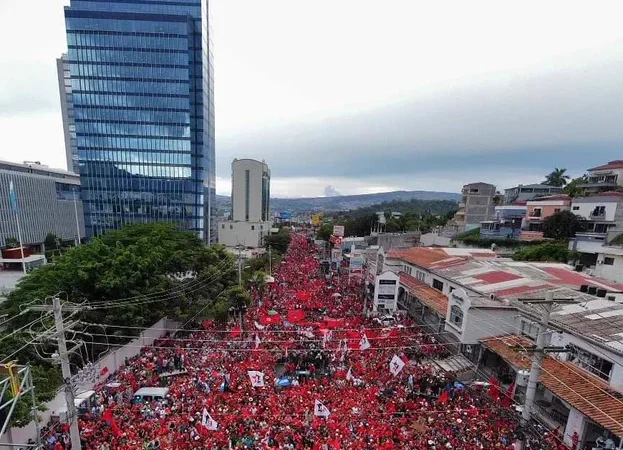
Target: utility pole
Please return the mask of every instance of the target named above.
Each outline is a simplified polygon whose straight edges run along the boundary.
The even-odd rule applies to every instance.
[[[67,407],[68,420],[70,425],[70,433],[72,450],[81,450],[81,445],[77,417],[75,409],[73,387],[71,379],[71,372],[69,358],[65,338],[62,310],[62,306],[59,297],[53,298],[53,308],[56,330],[62,373],[65,385],[65,395]]]
[[[272,276],[272,247],[270,244],[268,248],[269,262],[269,276]]]
[[[553,292],[548,290],[545,299],[520,299],[522,303],[542,305],[541,318],[538,328],[538,333],[536,341],[536,346],[528,348],[519,346],[515,349],[531,352],[533,353],[531,368],[527,387],[525,400],[520,424],[521,424],[522,433],[518,442],[518,450],[525,450],[525,431],[530,423],[532,410],[537,390],[537,386],[541,371],[542,363],[546,353],[556,353],[568,351],[567,347],[545,347],[545,335],[548,328],[551,313],[555,304],[573,304],[578,302],[571,298],[559,299],[554,299]]]
[[[242,262],[241,251],[241,247],[239,244],[238,249],[238,285],[241,286],[242,286]]]
[[[69,354],[78,347],[74,347],[68,352],[65,337],[65,326],[63,320],[63,308],[66,311],[79,311],[83,309],[81,306],[67,306],[63,307],[59,298],[54,296],[52,306],[48,305],[42,305],[32,306],[28,309],[35,311],[53,311],[56,331],[52,334],[57,341],[59,357],[61,364],[62,374],[65,386],[65,397],[67,409],[67,420],[70,426],[70,434],[72,450],[81,450],[81,444],[77,418],[77,414],[75,410],[73,384],[71,373],[69,358]]]

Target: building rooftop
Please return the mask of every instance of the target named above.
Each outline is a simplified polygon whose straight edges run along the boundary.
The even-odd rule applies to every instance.
[[[412,295],[417,297],[420,301],[433,310],[442,317],[446,318],[449,300],[447,296],[441,292],[420,281],[404,272],[399,272],[400,282]]]
[[[569,201],[573,199],[573,198],[567,195],[563,194],[556,194],[554,195],[545,196],[541,197],[537,197],[527,201],[527,204],[536,203],[546,201]]]
[[[577,197],[573,199],[573,203],[584,203],[607,202],[617,202],[623,198],[623,193],[619,192],[611,191],[603,192],[596,195],[591,196],[587,197]]]
[[[623,160],[613,160],[615,161],[611,161],[604,165],[599,166],[588,169],[588,171],[606,170],[615,169],[619,169],[623,168]]]
[[[551,319],[552,325],[575,334],[580,334],[596,344],[615,352],[623,354],[623,304],[613,302],[601,297],[580,292],[580,286],[585,285],[595,286],[611,293],[623,292],[623,285],[574,271],[569,265],[558,263],[520,262],[500,258],[488,260],[471,260],[451,266],[437,269],[436,273],[457,283],[472,291],[472,295],[480,295],[489,301],[505,304],[500,300],[505,300],[530,315],[535,315],[534,311],[517,301],[521,298],[544,298],[546,292],[553,290],[556,298],[575,298],[579,304],[560,306],[552,313]]]
[[[478,249],[456,248],[422,247],[415,247],[413,248],[399,248],[390,250],[387,255],[388,258],[399,259],[412,264],[431,270],[462,264],[470,259],[483,258],[488,259],[493,258],[497,258],[497,254],[490,250]]]
[[[43,175],[52,176],[59,175],[70,178],[79,178],[78,174],[66,170],[55,168],[51,168],[45,165],[38,163],[31,163],[29,162],[19,163],[8,161],[0,160],[0,169],[9,170],[16,170],[21,172],[38,174],[39,175]]]
[[[603,380],[571,363],[560,361],[549,356],[545,356],[542,363],[542,370],[538,381],[547,389],[597,423],[619,436],[623,436],[623,395],[611,387]],[[516,350],[515,346],[529,346],[534,344],[523,336],[510,335],[501,337],[491,338],[481,340],[482,344],[501,357],[517,370],[529,370],[531,365],[531,357],[524,352]]]
[[[547,189],[562,190],[562,188],[545,184],[533,183],[535,184],[529,184],[523,185],[521,184],[514,187],[508,188],[504,190],[506,191],[521,188],[530,188],[535,189],[540,188]]]

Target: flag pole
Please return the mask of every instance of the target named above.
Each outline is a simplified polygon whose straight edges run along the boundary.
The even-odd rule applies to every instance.
[[[23,271],[25,275],[27,273],[26,269],[24,253],[24,249],[22,239],[21,229],[20,224],[18,211],[15,211],[16,223],[17,223],[18,237],[20,246],[22,263]]]
[[[22,239],[21,228],[19,218],[19,214],[18,209],[17,200],[14,188],[13,179],[10,182],[9,197],[10,195],[10,202],[15,215],[16,222],[18,234],[19,243],[21,252],[22,266],[24,274],[27,273],[25,264],[24,249]]]

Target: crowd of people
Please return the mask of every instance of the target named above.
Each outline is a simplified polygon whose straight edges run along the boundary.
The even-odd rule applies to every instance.
[[[512,449],[518,426],[516,414],[504,403],[455,381],[453,374],[442,372],[431,360],[447,355],[446,347],[405,317],[399,324],[385,328],[363,315],[361,278],[321,274],[316,248],[306,236],[294,234],[288,251],[262,296],[252,287],[253,303],[240,323],[235,319],[225,328],[208,321],[173,336],[166,336],[147,347],[96,388],[100,407],[79,421],[83,448],[90,450],[178,449],[182,450],[267,449],[353,450]],[[142,387],[168,387],[165,397],[138,401],[132,395]],[[532,449],[552,449],[556,442],[548,437],[532,442]]]

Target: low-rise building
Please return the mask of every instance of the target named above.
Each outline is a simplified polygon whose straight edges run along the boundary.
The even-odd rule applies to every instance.
[[[479,182],[464,185],[462,191],[462,198],[459,204],[459,208],[453,219],[454,224],[463,231],[478,228],[482,221],[490,220],[493,216],[497,200],[497,195],[496,186],[487,183]]]
[[[552,195],[554,196],[541,197],[526,202],[527,207],[526,222],[521,234],[521,239],[534,240],[543,238],[543,223],[546,219],[559,212],[571,209],[572,198],[566,195]]]
[[[621,228],[623,224],[623,193],[615,192],[603,192],[595,196],[574,198],[571,207],[572,212],[578,216],[586,220],[586,231],[577,234],[574,238],[570,240],[569,248],[582,254],[581,260],[582,264],[591,267],[596,265],[597,261],[597,256],[600,252],[602,248],[607,242],[608,232],[617,228]]]
[[[623,160],[615,160],[609,162],[606,164],[588,169],[586,177],[586,182],[579,186],[584,189],[584,195],[594,195],[602,192],[615,190],[623,188]]]
[[[535,199],[536,197],[543,196],[548,196],[562,193],[563,188],[542,184],[531,184],[527,185],[519,185],[513,188],[505,189],[504,200],[504,204],[511,204]]]
[[[80,179],[78,175],[64,170],[50,168],[39,163],[17,163],[0,161],[0,247],[5,247],[7,238],[18,239],[18,232],[15,212],[11,204],[9,192],[12,182],[19,217],[22,241],[25,246],[42,244],[50,232],[62,240],[77,240],[85,236],[83,208],[80,191]]]
[[[493,219],[481,222],[480,227],[480,237],[490,239],[514,239],[519,237],[524,224],[527,208],[526,204],[514,204],[512,205],[506,205],[496,206]]]

